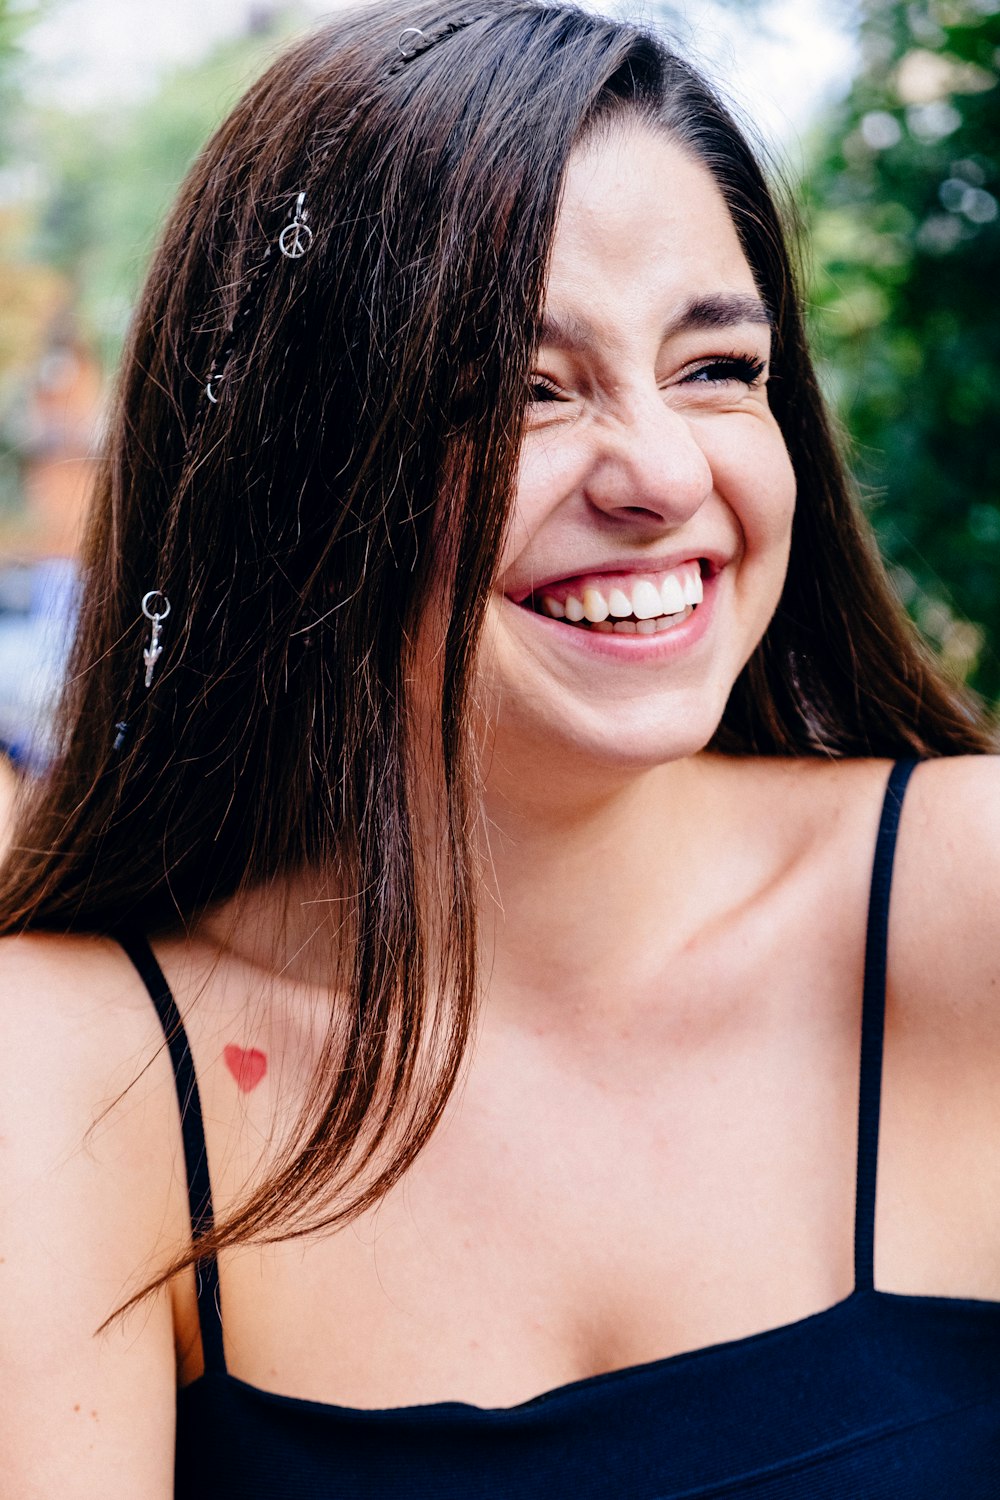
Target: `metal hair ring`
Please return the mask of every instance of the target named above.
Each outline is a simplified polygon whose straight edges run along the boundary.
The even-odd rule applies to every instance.
[[[164,619],[168,616],[171,610],[170,602],[166,595],[160,590],[151,590],[144,595],[141,604],[142,612],[146,618],[155,623]],[[153,608],[150,602],[155,600],[162,600],[163,609]]]
[[[307,253],[313,243],[313,233],[305,221],[309,217],[304,208],[305,192],[300,192],[297,198],[294,216],[291,222],[284,227],[278,239],[278,246],[282,255],[290,259],[299,259]]]
[[[418,27],[410,27],[405,29],[400,33],[397,43],[397,48],[404,61],[409,60],[416,56],[420,50],[420,43],[429,41],[425,32]]]

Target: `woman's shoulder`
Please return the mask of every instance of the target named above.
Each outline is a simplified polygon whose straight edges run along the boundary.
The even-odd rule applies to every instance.
[[[890,915],[890,987],[915,1016],[937,1025],[943,1015],[962,1015],[983,1044],[1000,1045],[1000,756],[962,756],[932,759],[917,765],[908,789],[901,818]]]
[[[98,1196],[114,1193],[122,1220],[163,1217],[173,1171],[171,1108],[176,1115],[171,1071],[160,1024],[142,982],[120,947],[107,938],[30,932],[0,939],[0,1148],[8,1184],[12,1173],[28,1183],[35,1175],[46,1192],[72,1181],[77,1191],[89,1180]],[[85,1215],[85,1197],[76,1206]]]
[[[916,1047],[929,1049],[947,1026],[949,1043],[982,1058],[1000,1084],[1000,755],[962,755],[919,760],[906,786],[895,847],[889,908],[887,994],[891,1024],[904,1029]],[[787,826],[786,838],[805,854],[805,867],[818,872],[826,903],[850,902],[854,921],[864,920],[877,832],[893,762],[887,759],[848,759],[836,761],[798,761],[766,769],[756,817]]]
[[[996,1031],[1000,1046],[1000,755],[963,755],[920,760],[907,784],[899,824],[892,878],[889,935],[889,990],[913,1017],[939,1017],[943,1003]],[[757,780],[743,795],[757,823],[777,830],[797,858],[790,868],[816,870],[830,900],[866,898],[878,827],[893,762],[887,759],[768,761],[749,771]]]
[[[155,1012],[122,950],[101,938],[35,934],[0,939],[0,1201],[3,1207],[3,1257],[0,1263],[0,1343],[10,1356],[0,1368],[0,1402],[9,1421],[5,1461],[25,1493],[92,1493],[80,1480],[79,1464],[94,1475],[94,1493],[168,1494],[175,1350],[170,1296],[155,1296],[130,1316],[114,1319],[117,1309],[182,1248],[187,1206],[175,1171],[180,1142],[170,1073]]]
[[[901,855],[905,845],[925,846],[938,870],[944,862],[954,862],[956,879],[970,879],[1000,863],[1000,754],[937,757],[918,761],[906,790],[899,836]],[[851,837],[878,818],[894,762],[883,758],[765,758],[741,762],[739,773],[745,799],[749,784],[744,767],[754,779],[752,800],[768,818],[779,808],[794,818],[804,837],[827,842],[843,830]]]
[[[0,1069],[47,1083],[59,1096],[47,1102],[46,1113],[108,1101],[141,1075],[140,1094],[159,1081],[160,1070],[153,1068],[154,1080],[148,1079],[149,1065],[161,1047],[163,1035],[146,990],[120,946],[109,938],[85,935],[32,932],[0,938]]]
[[[984,991],[1000,980],[1000,755],[962,755],[919,760],[905,788],[895,850],[890,903],[890,980],[911,996],[966,993],[971,1004],[986,998]],[[832,849],[834,860],[850,859],[854,867],[871,869],[875,836],[894,762],[872,759],[813,763],[788,779],[786,806],[797,815],[812,842]]]
[[[138,1016],[144,1011],[153,1016],[144,989],[119,941],[103,934],[32,930],[0,937],[0,1005],[13,1010],[15,999],[31,1003],[38,987],[37,997],[61,1006],[85,1008],[98,998],[120,1016],[128,1010]]]
[[[1000,755],[972,754],[932,758],[918,763],[906,798],[908,822],[927,833],[942,837],[950,849],[964,848],[969,853],[989,859],[1000,854]]]

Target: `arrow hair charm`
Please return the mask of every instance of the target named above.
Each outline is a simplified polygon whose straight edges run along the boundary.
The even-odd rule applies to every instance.
[[[162,591],[152,590],[144,595],[141,606],[142,612],[151,622],[152,627],[149,643],[143,652],[143,660],[145,667],[144,685],[148,689],[151,685],[156,664],[163,650],[161,642],[162,622],[169,615],[171,608],[170,601]]]

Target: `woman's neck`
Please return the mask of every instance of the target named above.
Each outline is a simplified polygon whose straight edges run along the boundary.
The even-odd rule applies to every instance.
[[[734,866],[734,837],[739,818],[731,765],[720,756],[702,755],[624,775],[621,771],[599,778],[550,761],[534,777],[503,775],[494,757],[486,792],[481,922],[484,968],[501,1003],[562,1012],[586,996],[603,996],[608,1005],[684,943],[730,901],[734,886],[754,874]],[[761,853],[749,851],[753,863]]]
[[[548,757],[537,774],[529,775],[522,760],[515,774],[504,774],[496,756],[487,777],[477,852],[482,878],[478,916],[483,984],[493,1005],[565,1010],[585,997],[603,996],[609,1004],[624,986],[632,986],[738,899],[738,891],[759,883],[758,866],[770,856],[747,824],[745,778],[733,774],[737,762],[706,754],[639,771],[602,775]],[[193,934],[230,958],[314,990],[335,989],[337,937],[343,933],[344,904],[329,884],[306,872],[220,906],[201,918]]]

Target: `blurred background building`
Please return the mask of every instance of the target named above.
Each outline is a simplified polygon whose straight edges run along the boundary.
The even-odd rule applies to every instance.
[[[1000,450],[992,424],[1000,419],[1000,87],[1000,9],[985,0],[650,0],[605,8],[660,23],[713,75],[744,117],[754,121],[808,233],[804,272],[823,378],[850,447],[854,467],[901,597],[951,670],[993,701],[1000,699]],[[329,3],[171,0],[0,0],[0,741],[28,766],[45,762],[49,713],[72,626],[76,554],[101,437],[102,412],[135,295],[162,216],[199,145],[286,38],[311,24]]]

